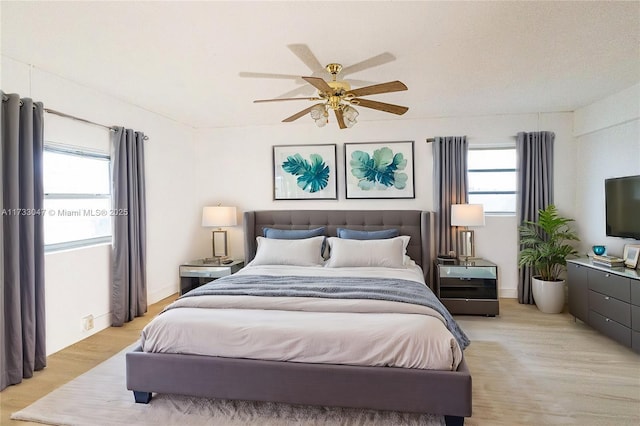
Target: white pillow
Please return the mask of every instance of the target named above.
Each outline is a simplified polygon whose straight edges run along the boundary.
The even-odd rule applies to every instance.
[[[401,236],[397,237],[401,239],[403,243],[403,257],[404,255],[403,261],[404,265],[415,265],[415,262],[408,256],[407,252],[407,248],[411,237],[406,235]]]
[[[284,265],[307,266],[318,266],[323,264],[324,260],[321,256],[321,250],[325,237],[321,236],[296,240],[287,240],[266,238],[257,236],[257,250],[255,258],[251,262],[252,265]]]
[[[330,248],[330,257],[325,266],[330,267],[379,267],[400,268],[404,268],[404,242],[402,237],[376,240],[355,240],[330,237],[328,241]]]

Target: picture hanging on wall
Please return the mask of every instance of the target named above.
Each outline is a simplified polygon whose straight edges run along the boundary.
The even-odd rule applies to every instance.
[[[403,141],[401,142],[350,143],[345,143],[345,175],[346,199],[392,199],[415,198],[414,181],[414,141]]]
[[[336,144],[318,144],[316,145],[285,145],[273,146],[274,194],[274,200],[322,200],[337,199],[336,166]]]

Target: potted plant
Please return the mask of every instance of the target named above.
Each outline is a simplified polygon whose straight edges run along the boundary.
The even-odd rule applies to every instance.
[[[556,206],[552,204],[547,207],[538,211],[539,215],[537,222],[526,221],[519,227],[521,250],[518,261],[519,267],[528,266],[533,270],[532,284],[533,296],[536,304],[541,311],[547,313],[558,313],[562,311],[565,303],[565,293],[564,286],[565,280],[560,277],[566,266],[567,256],[576,255],[578,251],[568,242],[580,240],[569,225],[573,220],[559,215]]]

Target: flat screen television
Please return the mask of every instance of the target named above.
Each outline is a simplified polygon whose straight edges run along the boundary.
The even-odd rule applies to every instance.
[[[636,176],[631,176],[606,179],[605,184],[606,218],[606,236],[629,238],[640,240],[640,175]]]

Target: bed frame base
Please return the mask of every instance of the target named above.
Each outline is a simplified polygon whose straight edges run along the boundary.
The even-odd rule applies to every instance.
[[[446,426],[463,426],[464,424],[464,417],[455,416],[451,416],[445,415],[444,417]]]
[[[152,392],[145,392],[133,391],[134,397],[136,403],[148,404],[152,398]],[[457,416],[453,416],[445,415],[444,418],[446,426],[464,426],[464,417]]]
[[[133,390],[136,403],[149,403],[153,392],[197,396],[233,400],[267,401],[306,405],[335,406],[444,415],[447,425],[462,425],[465,417],[471,416],[471,376],[464,360],[456,371],[446,371],[377,367],[317,364],[239,359],[182,354],[146,353],[139,347],[126,354],[127,389]]]
[[[152,393],[150,392],[145,392],[137,391],[133,391],[135,402],[138,403],[148,404],[150,401],[152,397]]]

